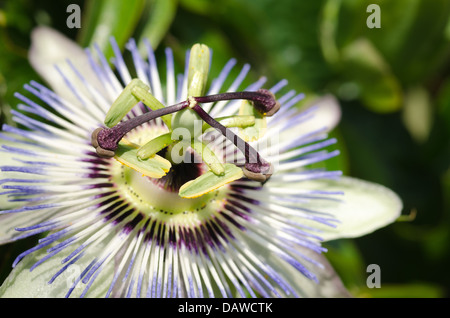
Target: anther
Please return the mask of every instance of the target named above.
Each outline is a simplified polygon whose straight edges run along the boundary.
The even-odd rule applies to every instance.
[[[253,180],[264,183],[265,182],[270,178],[273,173],[273,165],[267,162],[263,162],[265,163],[245,163],[245,165],[242,169],[243,172],[246,177],[252,180]]]
[[[115,154],[115,152],[114,151],[105,149],[99,146],[98,137],[99,133],[100,133],[105,129],[101,128],[96,128],[98,129],[95,129],[91,136],[91,142],[94,147],[95,148],[97,153],[100,157],[107,158],[113,157]]]
[[[280,108],[280,104],[276,99],[273,93],[268,90],[264,89],[260,89],[256,92],[260,93],[259,98],[254,98],[256,99],[252,100],[254,107],[263,115],[269,117],[275,114]]]
[[[198,105],[197,105],[192,108],[206,123],[220,132],[228,139],[234,143],[234,144],[244,155],[246,163],[242,170],[245,176],[250,179],[261,182],[267,181],[273,173],[273,169],[272,165],[264,160],[254,148],[229,129],[228,129],[213,118]]]

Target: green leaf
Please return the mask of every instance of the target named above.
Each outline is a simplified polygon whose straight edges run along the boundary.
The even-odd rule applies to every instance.
[[[210,192],[226,184],[239,179],[242,178],[243,174],[242,169],[232,164],[224,164],[225,171],[223,175],[217,175],[211,171],[206,172],[199,177],[193,180],[186,183],[181,187],[179,191],[179,195],[184,198],[195,198]]]
[[[390,68],[375,46],[366,39],[362,38],[353,42],[342,50],[342,58],[344,75],[347,79],[356,83],[360,91],[360,97],[367,108],[377,112],[384,113],[396,111],[400,109],[402,105],[402,90],[400,84],[391,72]]]
[[[356,296],[360,297],[377,298],[440,298],[445,297],[445,291],[443,287],[434,284],[428,283],[419,283],[397,284],[385,284],[381,283],[381,288],[371,288],[373,289],[366,288],[362,289]]]
[[[187,9],[194,12],[201,14],[210,14],[214,7],[214,5],[211,1],[207,0],[180,0],[181,5]]]
[[[113,35],[118,44],[119,48],[123,48],[125,43],[131,36],[140,18],[144,8],[145,0],[132,0],[128,1],[116,0],[90,0],[87,4],[87,10],[81,31],[79,41],[82,46],[92,46],[94,43],[98,45],[107,59],[113,56],[113,51],[110,45],[109,39]]]
[[[450,2],[446,0],[429,1],[425,0],[402,0],[400,1],[382,1],[381,6],[381,14],[382,24],[380,32],[367,32],[369,37],[386,58],[395,74],[405,85],[416,85],[445,65],[449,52],[449,40],[446,36],[445,31],[450,15]],[[416,45],[420,38],[420,46]]]
[[[142,30],[140,39],[146,38],[149,39],[151,45],[154,50],[157,47],[166,33],[168,31],[175,16],[178,3],[177,4],[178,0],[153,0],[149,1],[149,5],[150,9],[148,18]],[[146,48],[143,41],[140,41],[138,47],[141,54],[146,55]]]
[[[337,1],[327,0],[324,4],[322,12],[322,18],[320,24],[320,29],[319,38],[322,50],[323,55],[327,62],[333,65],[339,63],[340,55],[339,49],[337,48],[336,41],[338,22],[339,11],[342,3],[341,1]]]
[[[124,165],[129,167],[141,173],[146,176],[154,178],[160,178],[164,176],[171,168],[171,164],[169,161],[158,155],[155,155],[154,157],[144,160],[140,160],[137,155],[139,146],[126,142],[122,140],[119,144],[114,157],[115,159]]]
[[[436,110],[438,118],[442,121],[444,129],[444,135],[450,138],[450,79],[446,79],[446,81],[442,84],[442,88],[441,88],[436,100],[436,104],[437,109]]]
[[[385,1],[380,0],[371,2],[348,0],[337,1],[333,0],[327,0],[324,10],[321,32],[321,41],[324,56],[337,67],[340,59],[333,60],[327,57],[336,57],[335,53],[359,38],[367,38],[379,51],[389,65],[398,80],[404,84],[412,84],[416,85],[429,75],[438,70],[446,61],[449,52],[448,37],[446,39],[446,28],[448,24],[450,13],[450,2],[446,0],[429,1],[425,0],[407,0]],[[381,21],[380,28],[367,28],[366,20],[370,14],[366,12],[366,8],[371,3],[380,5]],[[421,43],[417,45],[418,38]]]
[[[431,103],[431,99],[427,90],[422,87],[411,88],[406,94],[405,102],[402,115],[403,123],[410,133],[411,135],[417,142],[422,143],[427,140],[432,128],[433,111],[433,107]]]

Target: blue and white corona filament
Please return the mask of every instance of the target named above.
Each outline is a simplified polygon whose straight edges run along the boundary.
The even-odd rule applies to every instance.
[[[25,92],[15,94],[21,103],[13,114],[17,127],[3,125],[1,138],[6,141],[0,150],[10,158],[7,164],[2,164],[1,194],[17,205],[0,211],[1,220],[14,224],[13,241],[40,234],[39,244],[17,256],[14,266],[33,253],[47,252],[30,267],[31,272],[56,257],[62,263],[51,276],[49,284],[55,284],[72,265],[82,264],[79,274],[66,291],[66,296],[89,296],[96,286],[107,284],[102,295],[110,297],[273,297],[302,296],[302,289],[293,282],[292,275],[301,275],[320,284],[314,272],[323,266],[310,256],[324,252],[318,227],[334,227],[339,223],[333,215],[320,209],[320,205],[310,203],[342,199],[342,191],[302,188],[302,182],[318,179],[336,179],[342,174],[338,171],[308,170],[307,166],[336,156],[340,152],[324,150],[337,141],[327,136],[328,127],[317,127],[309,131],[303,129],[315,116],[315,107],[302,111],[297,106],[304,96],[293,91],[282,92],[288,81],[283,81],[263,91],[264,77],[247,87],[241,87],[250,68],[246,64],[229,86],[224,86],[237,62],[231,59],[210,85],[193,94],[189,93],[189,51],[184,72],[176,76],[172,50],[165,49],[167,72],[161,82],[154,53],[147,42],[148,55],[145,59],[139,55],[133,39],[126,46],[133,60],[133,69],[128,69],[116,44],[112,39],[115,55],[112,68],[98,49],[95,54],[88,53],[91,68],[102,86],[92,84],[68,61],[70,71],[59,70],[60,79],[72,95],[70,100],[34,81],[24,86]],[[183,155],[193,160],[177,162],[170,157],[167,135],[173,122],[166,121],[169,107],[182,104],[189,108],[201,107],[201,118],[222,118],[226,131],[233,131],[264,158],[255,166],[247,165],[246,152],[239,152],[233,143],[217,130],[205,132],[210,141],[207,148],[199,148],[193,143]],[[160,113],[147,107],[141,98],[110,127],[156,112],[160,114],[131,127],[119,138],[134,151],[127,156],[113,152],[106,156],[99,155],[92,144],[91,134],[97,129],[105,129],[104,121],[112,106],[133,78],[132,73],[147,87],[148,91],[163,107]],[[279,111],[271,117],[251,118],[248,97],[222,94],[215,100],[212,95],[239,92],[269,92],[279,103]],[[268,180],[241,174],[241,170],[249,167],[259,173],[266,161],[275,165]],[[140,152],[153,160],[149,166],[141,166],[142,160],[136,157],[137,150],[153,140],[157,140]],[[187,189],[186,184],[203,176],[200,183]],[[232,176],[215,184],[217,176]],[[199,96],[193,105],[188,96]],[[215,126],[212,121],[204,123],[205,127]],[[277,143],[266,142],[276,135]]]

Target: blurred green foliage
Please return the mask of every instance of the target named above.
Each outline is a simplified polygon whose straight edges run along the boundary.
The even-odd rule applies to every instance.
[[[383,184],[398,193],[404,202],[404,219],[363,238],[326,243],[327,255],[351,292],[358,297],[449,297],[450,278],[446,271],[450,265],[450,67],[450,2],[446,0],[228,0],[136,0],[130,1],[108,0],[64,1],[0,0],[0,90],[1,122],[12,124],[9,109],[17,104],[12,94],[32,79],[39,80],[27,61],[30,31],[37,25],[49,25],[86,46],[97,43],[110,58],[109,36],[114,35],[122,49],[130,35],[138,40],[148,36],[153,47],[170,45],[180,63],[183,59],[185,50],[198,41],[205,43],[213,49],[214,63],[211,71],[216,73],[230,57],[236,57],[242,64],[248,62],[253,66],[250,80],[267,75],[269,86],[284,78],[289,80],[291,88],[305,92],[311,97],[331,92],[340,99],[343,112],[342,121],[336,132],[343,155],[327,164],[332,168],[340,168],[350,175]],[[34,244],[33,238],[16,244],[0,247],[0,282],[7,275],[14,257],[23,249]],[[68,4],[79,4],[82,11],[81,29],[69,29],[66,24]],[[381,289],[366,288],[367,264],[378,264],[381,269]],[[380,28],[369,28],[366,23],[371,12],[367,12],[367,6],[372,3],[380,5]],[[156,50],[157,55],[163,57],[163,50]]]

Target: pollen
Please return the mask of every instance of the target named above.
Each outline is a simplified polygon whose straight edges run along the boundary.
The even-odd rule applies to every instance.
[[[198,104],[194,97],[190,96],[188,99],[188,107],[192,109],[194,107]]]

